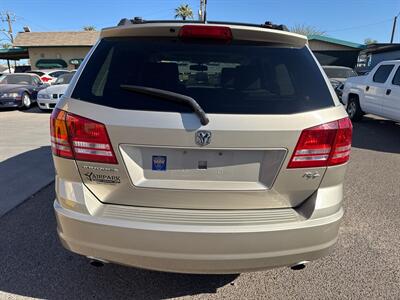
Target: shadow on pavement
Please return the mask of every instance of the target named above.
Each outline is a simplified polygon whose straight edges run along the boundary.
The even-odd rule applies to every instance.
[[[33,198],[0,219],[0,291],[17,295],[50,299],[86,299],[90,298],[113,299],[129,298],[134,299],[160,299],[207,293],[215,293],[217,289],[234,281],[238,275],[186,275],[149,271],[109,264],[98,268],[89,265],[87,259],[63,249],[56,235],[56,223],[52,207],[52,203],[55,196],[53,183],[40,192]]]
[[[400,124],[392,121],[382,119],[378,119],[371,117],[365,117],[359,122],[353,123],[354,130],[353,131],[353,139],[352,146],[358,148],[383,152],[396,153],[400,153]]]
[[[54,170],[50,146],[42,146],[42,147],[27,151],[4,160],[0,162],[0,217],[24,201],[54,180]]]
[[[51,110],[43,110],[39,109],[39,106],[38,108],[37,103],[33,104],[29,109],[25,109],[21,110],[21,112],[25,113],[29,113],[46,114],[51,114]]]

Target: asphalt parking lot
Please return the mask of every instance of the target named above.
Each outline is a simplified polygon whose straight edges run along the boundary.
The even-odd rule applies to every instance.
[[[0,195],[1,199],[0,204],[0,217],[29,197],[54,180],[54,169],[51,163],[49,163],[49,157],[51,153],[50,147],[49,126],[49,113],[41,112],[36,106],[30,109],[21,111],[15,110],[0,110]]]
[[[354,125],[353,149],[345,186],[345,216],[334,252],[329,256],[314,262],[305,269],[297,272],[282,268],[261,272],[219,276],[168,274],[108,264],[101,268],[90,267],[86,259],[63,250],[57,239],[55,220],[52,210],[55,186],[51,183],[22,204],[0,218],[0,298],[14,299],[35,298],[58,299],[86,299],[90,298],[109,299],[160,299],[180,297],[188,299],[394,299],[400,299],[400,124],[370,117]],[[47,135],[42,143],[26,145],[26,152],[16,152],[15,156],[26,154],[43,147],[48,150],[43,152],[48,164],[52,164],[48,147]],[[33,112],[15,112],[14,118],[22,118],[23,126],[38,119],[46,119],[49,115]],[[5,119],[0,111],[0,129],[13,120],[17,129],[14,140],[18,140],[24,131],[12,117]],[[0,168],[13,157],[0,160]],[[0,190],[4,188],[4,181],[0,181]],[[0,141],[5,142],[2,131]],[[4,201],[4,193],[0,193],[1,200]]]

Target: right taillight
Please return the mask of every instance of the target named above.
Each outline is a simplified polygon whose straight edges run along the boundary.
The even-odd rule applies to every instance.
[[[346,118],[338,120],[338,128],[334,145],[328,164],[329,166],[341,164],[346,162],[349,160],[351,147],[352,137],[352,124],[349,118]]]
[[[111,164],[116,164],[117,161],[104,124],[73,114],[57,109],[55,109],[52,114],[50,120],[52,151],[54,155],[66,158],[75,158],[76,160],[97,162]]]
[[[349,160],[352,135],[352,125],[349,118],[345,118],[339,120],[327,123],[303,130],[301,134],[288,166],[288,168],[301,168],[324,167],[342,164]]]

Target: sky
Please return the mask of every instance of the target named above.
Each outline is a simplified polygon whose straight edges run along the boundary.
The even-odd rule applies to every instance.
[[[207,15],[208,20],[245,22],[252,23],[263,23],[268,20],[278,24],[284,24],[289,27],[300,24],[309,25],[326,32],[327,36],[363,44],[365,38],[375,39],[379,42],[389,42],[391,33],[394,16],[400,13],[400,0],[278,0],[208,0]],[[139,15],[144,19],[165,20],[174,18],[174,9],[182,3],[189,4],[192,8],[196,17],[200,0],[58,0],[0,0],[0,12],[8,11],[15,14],[14,31],[21,31],[23,26],[28,25],[32,31],[76,31],[87,25],[93,25],[98,29],[116,25],[121,18],[132,18]],[[400,17],[395,37],[395,42],[400,42]],[[3,21],[0,25],[0,29],[5,29],[7,24]],[[4,33],[0,38],[5,38]]]

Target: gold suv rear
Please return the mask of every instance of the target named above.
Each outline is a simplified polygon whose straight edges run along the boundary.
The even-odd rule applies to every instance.
[[[352,126],[321,68],[309,49],[306,37],[286,32],[283,27],[270,24],[263,26],[210,22],[206,24],[194,22],[133,22],[126,20],[118,26],[102,30],[99,40],[89,53],[51,117],[51,140],[56,173],[56,198],[54,205],[61,242],[69,250],[98,260],[157,270],[191,273],[234,273],[291,265],[315,259],[327,254],[336,241],[342,214],[343,181],[351,145]]]

